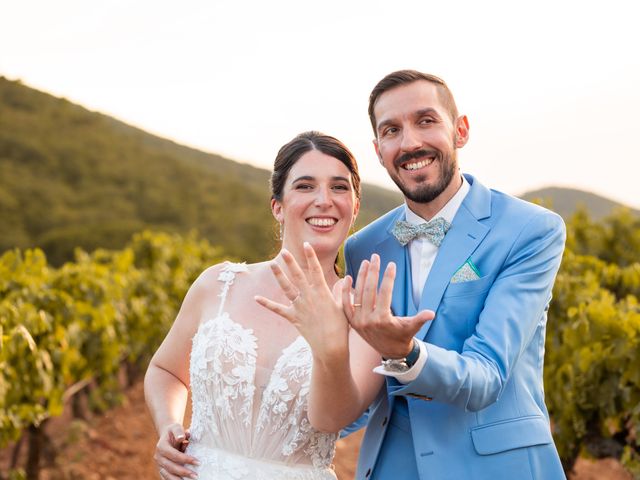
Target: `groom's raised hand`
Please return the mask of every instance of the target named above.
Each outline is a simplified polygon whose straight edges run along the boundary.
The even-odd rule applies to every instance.
[[[345,277],[342,295],[344,312],[351,326],[358,332],[360,336],[385,358],[404,358],[410,353],[413,345],[413,338],[425,322],[432,320],[435,316],[435,312],[428,310],[424,310],[412,317],[397,317],[392,314],[391,307],[391,302],[396,271],[396,266],[392,261],[386,267],[382,281],[378,290],[378,282],[380,271],[380,259],[378,255],[373,254],[370,261],[363,261],[359,270],[352,303],[351,298],[351,290],[352,280],[350,276]]]

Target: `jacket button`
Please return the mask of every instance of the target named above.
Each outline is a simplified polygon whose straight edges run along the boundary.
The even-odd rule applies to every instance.
[[[382,422],[382,423],[383,428],[387,423],[388,419],[389,418],[385,416]]]
[[[365,476],[365,477],[369,477],[371,473],[371,468],[369,468],[366,473]]]

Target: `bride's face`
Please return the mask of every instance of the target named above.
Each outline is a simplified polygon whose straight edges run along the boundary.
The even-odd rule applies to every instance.
[[[335,255],[348,234],[359,208],[359,201],[356,197],[352,182],[351,174],[347,166],[335,158],[316,150],[311,150],[300,157],[289,171],[283,191],[282,201],[272,200],[273,214],[284,227],[283,246],[290,250],[296,250],[306,241],[312,245],[318,255]]]

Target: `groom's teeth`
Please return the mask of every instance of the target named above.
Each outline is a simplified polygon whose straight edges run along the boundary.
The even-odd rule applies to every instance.
[[[432,163],[433,159],[427,159],[416,163],[410,163],[405,165],[404,168],[407,170],[416,170],[424,167]]]
[[[311,218],[307,220],[309,224],[316,226],[325,227],[334,225],[337,221],[335,219],[331,218]]]

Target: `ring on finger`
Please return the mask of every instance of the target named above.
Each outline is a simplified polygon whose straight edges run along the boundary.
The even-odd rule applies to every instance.
[[[360,303],[355,303],[354,302],[353,307],[358,308],[356,307],[360,307],[363,305]]]
[[[164,467],[161,467],[159,470],[159,475],[163,478],[164,478],[166,470],[165,471]]]

